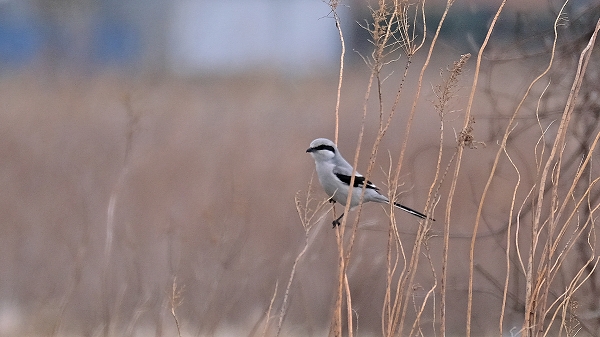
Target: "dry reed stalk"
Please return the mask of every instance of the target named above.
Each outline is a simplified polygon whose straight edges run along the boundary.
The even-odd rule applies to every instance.
[[[347,274],[345,274],[344,277],[344,290],[346,294],[347,320],[347,326],[348,336],[353,336],[353,317],[352,313],[353,313],[352,309],[351,296],[349,284]]]
[[[272,295],[268,309],[266,315],[263,332],[261,336],[266,337],[267,335],[268,330],[271,317],[271,314],[273,307],[274,302],[277,295],[279,282],[277,281],[276,280],[275,288]]]
[[[411,257],[407,269],[410,273],[400,275],[396,296],[392,309],[395,313],[392,317],[391,323],[386,335],[390,336],[396,333],[402,334],[407,308],[408,308],[407,301],[410,296],[411,287],[409,285],[413,283],[419,259],[421,246],[431,222],[427,217],[419,227],[416,239],[413,248]],[[403,141],[402,141],[400,153],[391,183],[390,190],[394,192],[390,194],[395,195],[405,153],[407,148],[409,136],[416,111],[416,107],[419,99],[425,71],[427,69],[442,26],[454,1],[448,0],[441,18],[438,24],[425,60],[419,75],[416,90],[408,117]],[[431,210],[426,208],[426,213],[429,217]],[[396,227],[396,223],[392,221],[392,226]]]
[[[451,99],[455,97],[458,84],[458,79],[462,72],[463,68],[471,55],[466,53],[459,60],[455,62],[452,69],[448,69],[449,76],[445,80],[442,73],[443,84],[438,86],[434,89],[437,99],[434,106],[440,117],[440,135],[438,156],[435,173],[428,194],[428,198],[426,204],[426,210],[432,209],[426,213],[433,214],[433,207],[429,207],[437,197],[442,184],[456,155],[456,151],[449,160],[444,171],[440,178],[443,151],[444,133],[444,121],[446,114],[450,113],[448,106]],[[448,260],[450,229],[450,221],[444,221],[444,229],[442,255],[442,264],[441,287],[440,292],[441,298],[440,311],[440,333],[445,336],[446,328],[446,299]]]
[[[177,278],[174,276],[172,284],[172,291],[170,295],[169,301],[170,307],[170,311],[176,325],[178,337],[181,337],[181,332],[180,323],[176,314],[176,308],[180,306],[183,302],[182,293],[183,289],[177,286]]]
[[[295,203],[297,212],[300,218],[301,223],[305,232],[305,242],[303,248],[294,261],[285,290],[278,321],[276,336],[280,335],[284,319],[286,315],[289,304],[289,297],[290,291],[295,275],[297,266],[309,247],[315,236],[315,235],[310,236],[310,234],[318,231],[311,231],[314,227],[315,224],[320,223],[327,214],[326,213],[318,217],[315,217],[327,203],[327,200],[321,201],[313,210],[312,207],[313,200],[311,194],[313,182],[313,177],[311,177],[303,206],[301,203],[297,193],[295,197]]]
[[[513,192],[509,214],[509,220],[507,228],[507,234],[506,239],[507,244],[505,257],[506,259],[506,273],[504,286],[503,291],[502,304],[499,322],[499,332],[501,336],[503,333],[503,329],[504,317],[506,308],[506,304],[508,292],[508,288],[510,276],[510,270],[511,266],[510,262],[511,242],[511,235],[512,223],[514,211],[516,196],[519,187],[521,182],[521,175],[517,166],[512,159],[505,148],[504,153],[514,169],[517,175],[517,180],[514,187]]]
[[[341,96],[341,91],[343,80],[344,67],[345,53],[345,42],[339,16],[337,13],[337,8],[339,5],[339,0],[330,0],[329,3],[331,10],[339,36],[341,45],[340,63],[339,72],[337,92],[336,96],[335,117],[334,144],[338,144],[339,128],[339,112]]]
[[[336,239],[338,247],[340,261],[339,266],[337,299],[335,304],[332,324],[330,332],[337,336],[341,336],[342,332],[342,315],[341,311],[342,303],[342,293],[345,271],[346,270],[343,264],[343,228],[340,233],[340,227],[345,225],[346,216],[336,231]],[[340,57],[340,65],[337,92],[335,111],[335,119],[334,142],[336,144],[338,143],[339,133],[339,109],[341,97],[341,89],[343,81],[343,76],[345,52],[345,43],[339,17],[336,10],[339,5],[339,0],[330,0],[329,3],[335,22],[338,32],[342,49]],[[345,214],[347,214],[349,207],[345,208]],[[354,172],[353,174],[351,183],[353,183],[354,177]],[[348,303],[350,303],[349,292],[348,293]],[[334,218],[335,216],[335,208],[334,210]]]
[[[484,40],[478,52],[475,72],[471,91],[465,114],[463,130],[468,132],[472,122],[471,115],[471,111],[478,81],[483,53],[488,43],[498,18],[506,3],[506,0],[503,0],[496,13],[491,23]],[[471,331],[472,310],[473,288],[473,278],[474,252],[477,233],[481,214],[482,205],[485,195],[485,191],[478,210],[474,226],[469,257],[469,280],[467,310],[466,335],[470,337]],[[448,206],[451,206],[453,196],[457,181],[461,163],[462,163],[463,144],[459,144],[455,169],[455,173],[451,185],[451,191],[449,194]],[[486,185],[485,190],[487,190],[491,182],[492,174]],[[447,209],[447,222],[449,218],[450,209]],[[510,124],[507,130],[513,128]],[[497,159],[501,152],[497,152]],[[506,131],[505,138],[509,137]],[[495,161],[494,165],[498,164]]]
[[[420,336],[424,335],[421,330],[420,323],[421,317],[423,313],[428,302],[429,297],[433,296],[432,304],[433,308],[432,310],[433,316],[432,322],[434,334],[435,336],[435,311],[436,313],[435,304],[435,290],[437,287],[437,277],[431,256],[428,241],[427,237],[423,243],[425,247],[425,255],[429,263],[429,266],[432,273],[432,279],[435,281],[427,292],[423,300],[419,309],[415,308],[415,312],[417,313],[415,320],[408,335],[413,337],[413,333],[418,330]],[[413,304],[414,302],[414,295],[413,297]]]

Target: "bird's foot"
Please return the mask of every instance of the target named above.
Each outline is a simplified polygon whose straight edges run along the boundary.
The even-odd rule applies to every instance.
[[[335,230],[336,226],[340,226],[340,221],[344,215],[344,213],[342,213],[339,217],[332,222],[333,227]]]

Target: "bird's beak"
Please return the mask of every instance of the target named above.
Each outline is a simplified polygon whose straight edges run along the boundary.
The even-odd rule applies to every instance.
[[[308,148],[306,151],[306,153],[309,153],[314,151],[314,149],[312,148]]]

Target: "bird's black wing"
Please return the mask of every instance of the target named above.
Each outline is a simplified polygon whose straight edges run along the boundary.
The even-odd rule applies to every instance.
[[[347,185],[349,185],[351,180],[351,176],[342,174],[340,173],[334,173],[337,178],[341,181]],[[361,176],[355,176],[354,185],[352,186],[362,188],[365,182],[365,177]],[[379,191],[379,188],[377,187],[369,181],[367,179],[366,184],[366,188],[371,189],[378,191]]]

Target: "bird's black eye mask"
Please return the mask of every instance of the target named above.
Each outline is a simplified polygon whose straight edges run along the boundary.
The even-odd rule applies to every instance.
[[[332,152],[333,153],[335,153],[335,150],[333,146],[329,145],[321,144],[323,145],[321,145],[314,147],[311,148],[306,151],[309,152],[313,152],[323,150],[328,150]]]

